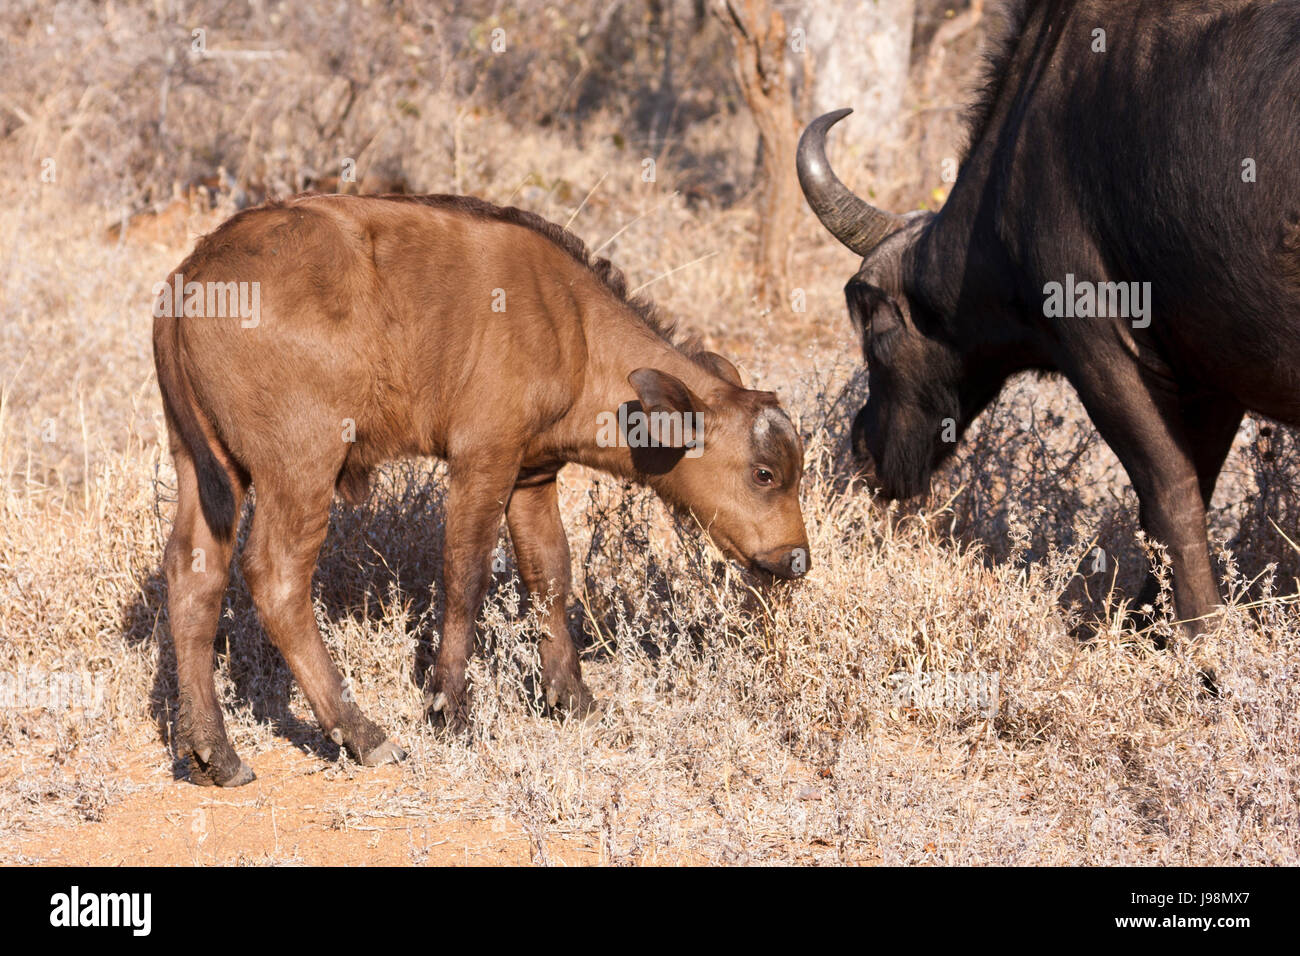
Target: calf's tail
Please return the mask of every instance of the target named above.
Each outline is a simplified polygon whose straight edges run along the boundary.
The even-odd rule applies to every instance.
[[[159,320],[154,337],[155,361],[159,385],[167,412],[195,466],[202,514],[212,534],[221,541],[229,541],[233,533],[235,520],[235,500],[228,472],[217,459],[198,420],[180,362],[179,319]]]

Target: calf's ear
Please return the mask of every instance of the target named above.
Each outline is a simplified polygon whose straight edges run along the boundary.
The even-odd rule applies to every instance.
[[[710,351],[702,351],[695,356],[696,362],[718,377],[728,382],[738,388],[745,388],[743,381],[739,372],[733,363],[718,353]]]
[[[628,380],[634,389],[644,411],[648,414],[656,412],[674,412],[683,414],[695,411],[696,405],[692,393],[679,379],[665,372],[653,368],[643,367],[635,370],[629,374]]]
[[[649,441],[634,440],[632,435],[626,435],[634,467],[645,474],[665,474],[679,462],[689,448],[702,439],[699,422],[695,419],[702,405],[685,384],[672,375],[653,368],[638,368],[627,377],[637,394],[637,401],[626,403],[629,412],[640,411],[646,416],[640,423],[643,430],[642,437]],[[668,413],[668,420],[664,421],[664,413]],[[621,420],[629,417],[621,415]]]

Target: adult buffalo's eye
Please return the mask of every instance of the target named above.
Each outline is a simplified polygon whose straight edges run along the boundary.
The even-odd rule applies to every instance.
[[[775,477],[772,471],[763,467],[756,467],[753,471],[753,479],[755,483],[761,486],[769,486],[774,483]]]

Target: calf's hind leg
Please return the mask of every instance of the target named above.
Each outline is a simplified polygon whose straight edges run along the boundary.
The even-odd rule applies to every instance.
[[[402,759],[406,753],[386,737],[385,732],[365,716],[355,702],[345,697],[342,679],[322,640],[311,604],[311,576],[327,530],[333,482],[315,490],[282,486],[270,478],[260,482],[254,475],[257,499],[251,530],[241,564],[259,614],[271,640],[282,653],[309,702],[323,731],[336,743],[347,748],[354,757],[368,766]]]
[[[213,649],[221,605],[228,583],[234,540],[223,541],[212,535],[201,511],[195,468],[187,450],[179,446],[173,451],[178,481],[178,504],[174,525],[165,550],[164,569],[168,585],[169,622],[177,661],[179,704],[176,745],[178,753],[191,757],[191,781],[199,785],[239,786],[255,779],[252,769],[240,759],[229,742],[214,684]],[[244,488],[238,476],[230,475],[235,501],[234,513],[238,516]]]

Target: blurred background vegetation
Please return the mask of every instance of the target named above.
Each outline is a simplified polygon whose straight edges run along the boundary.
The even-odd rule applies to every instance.
[[[792,145],[803,122],[828,109],[854,105],[860,115],[836,132],[849,180],[885,202],[908,207],[942,201],[944,159],[954,155],[960,138],[959,107],[985,25],[982,0],[888,0],[774,3],[769,0],[575,0],[571,2],[247,0],[243,2],[156,0],[13,0],[1,8],[0,150],[10,177],[38,192],[40,163],[53,158],[65,196],[90,205],[106,223],[160,207],[198,184],[245,202],[314,188],[335,189],[350,159],[358,191],[465,192],[492,182],[501,166],[515,168],[520,150],[540,151],[539,132],[643,176],[653,160],[654,180],[695,207],[727,209],[761,198],[760,241],[776,238],[756,255],[773,305],[788,291],[791,226],[800,204],[793,178]],[[591,187],[576,176],[552,174],[539,164],[521,177],[526,200],[541,190],[567,202]]]

